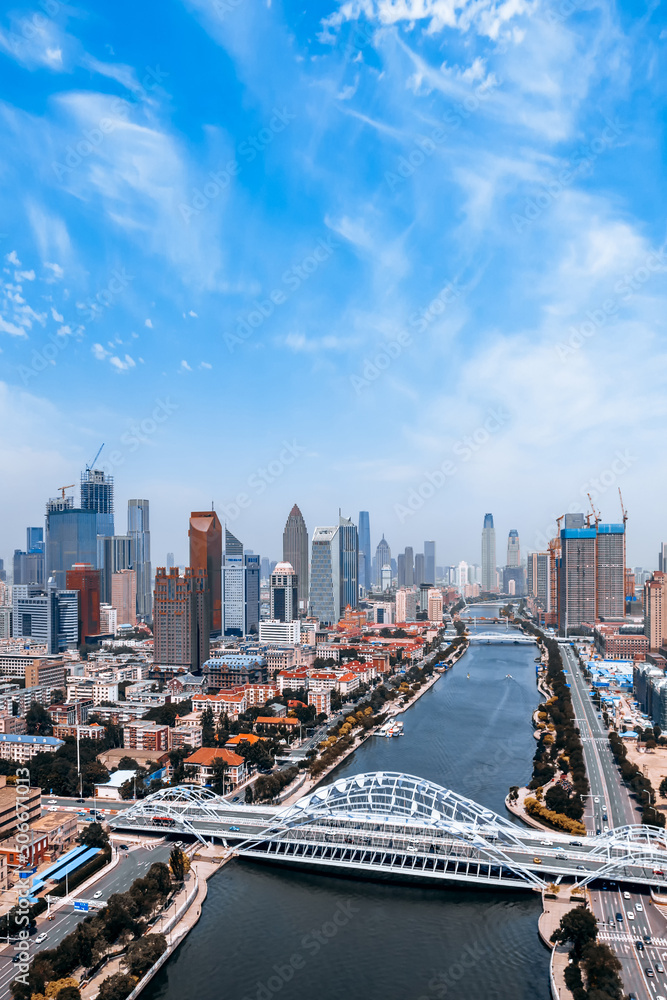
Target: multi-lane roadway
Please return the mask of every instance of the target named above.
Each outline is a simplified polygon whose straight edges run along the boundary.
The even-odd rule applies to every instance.
[[[662,969],[667,968],[667,921],[652,902],[648,890],[637,885],[620,885],[615,882],[608,882],[590,892],[591,905],[599,925],[599,938],[611,947],[622,963],[622,976],[625,987],[640,1000],[652,1000],[667,996],[667,977]],[[641,823],[641,808],[631,799],[610,751],[608,736],[600,715],[594,705],[574,651],[571,647],[561,644],[564,666],[567,672],[576,720],[580,732],[591,794],[587,804],[585,819],[590,832],[606,828]]]

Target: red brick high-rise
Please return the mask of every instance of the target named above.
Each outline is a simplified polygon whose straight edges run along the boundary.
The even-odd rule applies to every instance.
[[[205,571],[208,582],[208,610],[209,634],[221,634],[222,626],[222,526],[216,512],[212,511],[192,512],[189,521],[190,559],[189,564],[192,569]]]
[[[178,567],[174,567],[168,572],[161,566],[156,571],[153,601],[154,638],[154,665],[180,666],[194,673],[201,673],[201,669],[209,654],[208,589],[205,570],[185,569],[184,576],[180,576]]]
[[[89,563],[75,563],[72,568],[66,571],[66,589],[79,591],[78,614],[78,643],[84,642],[86,636],[98,635],[100,631],[100,599],[101,573]]]

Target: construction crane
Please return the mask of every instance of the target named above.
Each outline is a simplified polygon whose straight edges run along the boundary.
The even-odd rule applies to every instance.
[[[89,471],[93,469],[96,462],[104,446],[104,443],[102,443],[92,462],[86,465],[86,469]]]
[[[560,517],[556,518],[557,528],[557,533],[560,533],[561,527],[561,523],[564,519],[565,515],[561,515]]]
[[[61,498],[64,502],[65,498],[65,491],[71,488],[73,489],[75,488],[75,484],[71,484],[67,486],[62,486],[57,488],[61,493]]]
[[[627,522],[628,516],[627,512],[624,506],[622,495],[620,487],[618,489],[621,507],[623,517],[623,521],[624,527]]]
[[[591,505],[596,526],[601,520],[601,515],[597,512],[595,507],[590,493],[587,493],[588,498]]]

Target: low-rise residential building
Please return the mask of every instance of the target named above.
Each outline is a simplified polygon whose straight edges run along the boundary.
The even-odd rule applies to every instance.
[[[210,707],[216,719],[223,715],[228,715],[231,721],[238,720],[238,716],[247,710],[247,703],[245,691],[235,692],[221,692],[216,695],[197,695],[192,697],[192,706],[194,710],[201,713],[205,708]]]
[[[27,729],[26,719],[23,717],[14,716],[8,713],[0,713],[0,733],[15,735],[22,735],[26,733]]]
[[[231,750],[235,750],[242,744],[253,745],[263,740],[265,738],[251,733],[242,733],[230,737],[225,744],[225,748]]]
[[[55,812],[48,813],[31,823],[31,830],[40,835],[46,834],[48,841],[48,851],[59,853],[65,850],[76,840],[78,827],[76,813],[59,810]]]
[[[307,668],[288,671],[282,671],[277,674],[276,679],[281,696],[286,689],[291,690],[298,690],[302,688],[308,688],[309,682],[309,676]]]
[[[123,727],[123,745],[125,749],[134,749],[164,751],[169,750],[169,726],[138,720]]]
[[[105,740],[106,732],[105,727],[97,723],[79,725],[75,724],[65,724],[55,725],[53,729],[53,734],[56,738],[64,740],[67,736],[80,739]]]
[[[317,691],[332,690],[337,687],[338,674],[333,671],[310,671],[308,677],[308,690]]]
[[[264,684],[262,685],[246,685],[243,689],[244,693],[245,691],[247,707],[260,706],[264,705],[268,700],[278,695],[278,687],[270,684]]]
[[[271,648],[267,650],[265,655],[268,672],[272,678],[280,671],[290,670],[298,664],[300,655],[299,650],[293,647],[285,647],[283,648]]]
[[[13,761],[21,764],[27,762],[38,753],[48,752],[54,753],[64,744],[62,740],[53,737],[26,735],[0,734],[0,759]]]
[[[298,731],[300,724],[299,719],[294,717],[276,717],[260,716],[255,721],[256,726],[259,730],[270,731],[274,731],[281,728],[294,732]]]
[[[9,838],[0,842],[0,855],[3,860],[3,865],[9,868],[21,868],[27,865],[39,865],[43,860],[49,849],[48,836],[45,832],[35,832],[28,843],[19,845],[14,837]]]
[[[114,702],[118,701],[118,682],[108,682],[96,681],[93,685],[93,699],[95,706],[100,705],[105,702]]]
[[[355,672],[349,671],[338,677],[335,685],[342,696],[347,696],[357,689],[359,686],[360,682],[359,678]]]
[[[202,728],[199,726],[181,725],[169,729],[169,741],[170,749],[184,749],[188,747],[197,748],[202,745]]]
[[[331,714],[331,690],[328,689],[323,691],[308,690],[308,704],[314,706],[317,714],[325,713],[327,716]]]
[[[194,769],[194,780],[202,786],[210,784],[214,775],[214,761],[221,758],[227,766],[225,774],[225,784],[229,783],[229,790],[233,789],[245,779],[246,767],[244,758],[233,752],[224,748],[200,748],[192,755],[184,760],[184,766]]]

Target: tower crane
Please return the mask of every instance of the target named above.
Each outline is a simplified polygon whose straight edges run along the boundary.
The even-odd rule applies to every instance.
[[[627,522],[628,516],[627,512],[624,506],[622,495],[620,487],[618,489],[621,507],[623,517],[623,521],[624,527]]]
[[[596,527],[601,520],[601,515],[597,512],[592,499],[590,492],[587,495],[592,509],[595,520]]]
[[[86,464],[86,469],[89,471],[93,469],[96,462],[104,446],[103,442],[91,463]]]
[[[75,488],[75,484],[71,484],[67,486],[62,486],[57,488],[61,493],[61,498],[64,502],[65,496],[65,491],[71,488]]]

